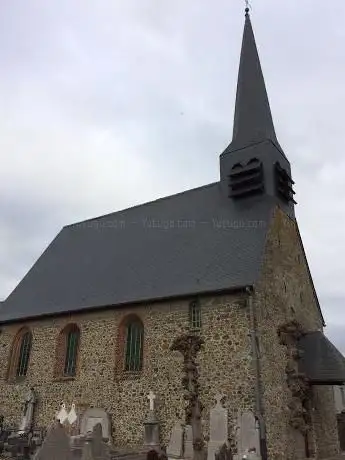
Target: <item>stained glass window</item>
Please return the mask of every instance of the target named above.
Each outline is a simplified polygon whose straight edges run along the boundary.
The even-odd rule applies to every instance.
[[[190,303],[189,307],[189,311],[190,327],[195,330],[201,328],[201,307],[199,301],[195,300]]]
[[[76,327],[70,330],[66,335],[66,349],[64,369],[64,376],[75,376],[76,372],[76,368],[78,349],[79,335],[79,331]]]
[[[142,369],[143,343],[143,327],[140,321],[133,321],[128,324],[126,330],[126,339],[125,362],[125,371],[138,371]]]
[[[17,367],[16,372],[16,376],[19,377],[25,377],[27,373],[30,354],[32,341],[32,336],[30,332],[26,332],[22,337],[20,342],[20,346]]]

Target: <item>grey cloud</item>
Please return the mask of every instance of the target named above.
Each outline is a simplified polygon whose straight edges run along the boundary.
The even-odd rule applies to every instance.
[[[6,297],[63,225],[109,212],[219,179],[218,156],[230,141],[238,63],[243,23],[243,4],[224,1],[197,0],[166,2],[160,0],[92,1],[2,0],[0,7],[0,50],[2,71],[0,77],[0,236],[0,299]],[[279,139],[292,163],[298,201],[297,214],[305,247],[330,334],[341,339],[341,325],[345,324],[342,301],[345,296],[342,286],[345,250],[343,241],[345,212],[340,203],[344,194],[343,128],[342,123],[345,100],[344,31],[338,18],[345,14],[345,4],[338,4],[335,11],[323,0],[302,2],[295,0],[279,3],[269,0],[259,5],[253,2],[252,17]]]

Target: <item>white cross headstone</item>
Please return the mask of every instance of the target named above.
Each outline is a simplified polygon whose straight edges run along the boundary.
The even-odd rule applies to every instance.
[[[151,390],[147,396],[147,399],[148,397],[150,406],[150,411],[154,411],[154,402],[156,398],[156,396]]]

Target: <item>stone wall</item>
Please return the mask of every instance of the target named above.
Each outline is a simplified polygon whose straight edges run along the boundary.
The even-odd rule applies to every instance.
[[[267,434],[269,458],[289,460],[305,458],[305,438],[299,431],[289,426],[290,411],[287,406],[291,399],[291,394],[287,385],[285,369],[288,359],[286,347],[280,344],[277,332],[278,327],[287,322],[295,319],[308,331],[322,329],[322,320],[316,301],[296,223],[277,208],[273,220],[267,239],[262,275],[256,287],[255,305],[257,313],[262,375],[264,408],[267,422]],[[336,431],[336,420],[331,387],[316,388],[312,389],[317,396],[318,403],[312,413],[318,427],[308,435],[309,450],[322,458],[332,455],[337,452],[338,447]]]
[[[143,423],[148,407],[147,393],[152,389],[159,397],[158,417],[162,422],[162,440],[166,445],[172,427],[179,417],[183,416],[183,403],[181,386],[182,358],[179,353],[168,351],[173,339],[189,329],[188,300],[160,303],[132,308],[83,313],[51,319],[43,319],[27,323],[33,333],[33,344],[27,377],[22,383],[7,383],[6,373],[12,340],[23,324],[3,326],[0,338],[0,407],[8,422],[19,423],[23,397],[29,386],[33,386],[37,392],[39,400],[36,413],[36,425],[46,426],[57,412],[62,400],[69,409],[74,402],[77,410],[91,405],[104,408],[111,414],[114,440],[118,446],[137,446],[143,443]],[[205,347],[200,353],[201,399],[206,408],[204,414],[206,435],[208,431],[208,410],[213,404],[213,397],[219,391],[229,396],[226,403],[230,412],[230,431],[239,409],[252,409],[254,380],[251,368],[250,345],[247,312],[240,296],[219,296],[201,299],[202,319],[201,334],[205,342]],[[142,320],[145,327],[144,366],[142,374],[128,378],[115,370],[118,329],[124,316],[135,312]],[[77,323],[81,332],[80,340],[79,365],[75,379],[59,380],[54,379],[54,365],[56,345],[60,330],[70,323]]]

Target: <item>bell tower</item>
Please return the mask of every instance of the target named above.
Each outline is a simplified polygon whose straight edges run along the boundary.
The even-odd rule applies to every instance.
[[[235,203],[239,205],[245,201],[258,197],[265,198],[269,197],[277,202],[289,216],[294,217],[294,198],[293,181],[291,177],[291,167],[277,139],[263,75],[248,8],[246,8],[245,21],[238,78],[232,141],[220,156],[220,173],[221,187],[224,194]]]

